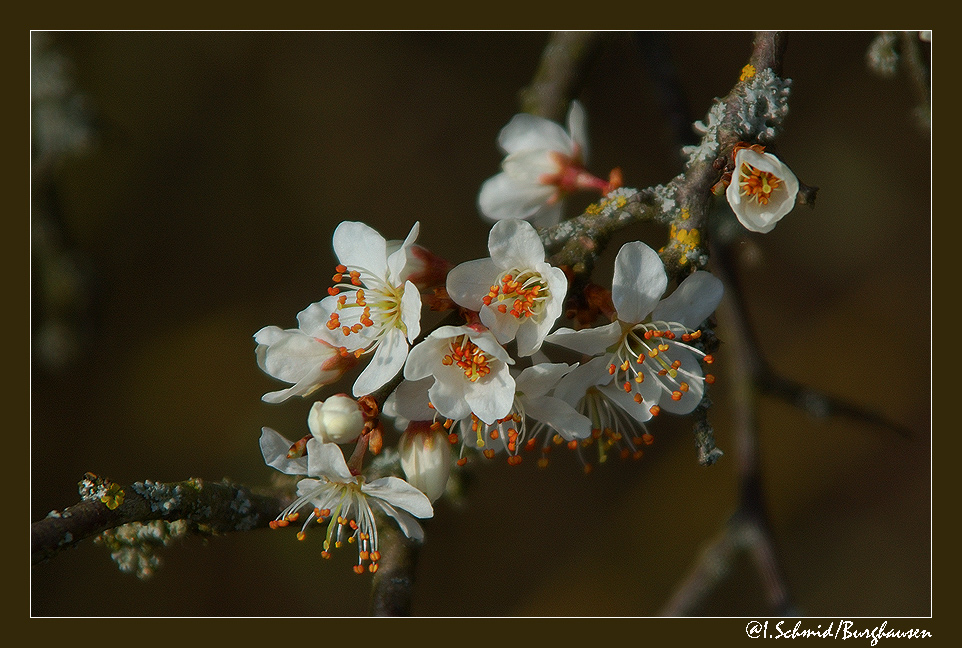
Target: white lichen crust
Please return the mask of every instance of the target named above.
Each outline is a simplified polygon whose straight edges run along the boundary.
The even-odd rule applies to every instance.
[[[150,577],[161,566],[161,558],[156,554],[157,550],[168,545],[174,540],[182,538],[188,531],[188,522],[184,520],[169,522],[162,520],[156,520],[144,523],[129,523],[106,531],[96,538],[93,542],[106,546],[111,554],[111,558],[122,572],[134,574],[142,580]]]

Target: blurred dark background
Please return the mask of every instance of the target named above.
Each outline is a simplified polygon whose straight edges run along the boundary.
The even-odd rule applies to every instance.
[[[74,86],[67,113],[90,124],[90,136],[43,169],[43,192],[34,201],[32,420],[32,518],[74,503],[85,470],[119,481],[229,478],[251,485],[269,485],[273,472],[261,459],[257,439],[264,424],[294,439],[304,434],[310,399],[269,406],[259,396],[280,386],[256,367],[252,334],[264,325],[296,326],[295,313],[325,295],[334,261],[329,235],[341,219],[364,220],[390,238],[403,238],[415,220],[422,222],[419,242],[457,263],[486,255],[486,224],[476,215],[475,200],[481,182],[498,171],[497,132],[518,109],[518,91],[530,82],[549,34],[542,32],[284,32],[64,32],[35,36],[34,56],[54,61]],[[762,348],[781,374],[873,409],[913,431],[909,440],[867,423],[812,418],[782,401],[762,398],[760,417],[764,478],[776,538],[798,608],[811,616],[909,616],[930,614],[930,142],[913,117],[916,96],[902,74],[886,79],[867,70],[866,52],[875,35],[867,32],[806,32],[790,34],[783,75],[793,79],[790,112],[776,150],[804,183],[820,187],[816,208],[798,207],[769,234],[748,236],[742,245],[747,296]],[[721,346],[711,416],[724,458],[710,469],[698,466],[688,421],[661,416],[651,428],[657,440],[639,463],[610,461],[586,477],[573,457],[559,456],[546,471],[529,462],[475,464],[464,505],[438,503],[421,556],[414,602],[415,615],[655,615],[736,504],[735,458]],[[294,533],[259,531],[173,544],[161,554],[165,564],[149,582],[118,572],[105,549],[88,542],[32,570],[33,615],[359,615],[367,612],[370,578],[353,575],[351,549],[321,561],[321,533],[297,543]],[[629,188],[665,183],[682,168],[637,41],[626,34],[598,57],[580,97],[587,109],[594,173],[620,166]],[[750,32],[664,34],[695,119],[731,88],[750,52]],[[768,614],[760,583],[746,557],[699,613],[719,615]],[[638,237],[658,248],[667,232],[640,227],[626,232],[620,241]]]

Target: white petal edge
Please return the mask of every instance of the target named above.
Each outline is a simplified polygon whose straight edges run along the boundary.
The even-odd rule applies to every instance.
[[[616,256],[612,292],[612,300],[619,319],[627,323],[634,324],[641,322],[652,312],[667,287],[667,278],[662,261],[654,250],[642,242],[636,241],[624,244]]]
[[[698,271],[686,277],[671,295],[661,301],[655,308],[651,317],[655,321],[677,322],[690,329],[696,328],[710,315],[714,312],[723,295],[724,288],[722,282],[707,271]]]

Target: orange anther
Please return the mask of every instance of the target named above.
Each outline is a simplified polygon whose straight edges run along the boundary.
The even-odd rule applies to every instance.
[[[661,408],[657,405],[653,405],[649,410],[649,411],[653,416],[657,416],[660,412]]]
[[[467,459],[466,457],[462,457],[455,462],[459,466],[463,466],[467,463]]]
[[[714,375],[710,374],[706,374],[704,378],[704,381],[708,384],[712,384],[716,381]]]
[[[714,361],[714,357],[710,354],[705,356],[703,360],[707,364],[712,364]]]
[[[578,446],[578,441],[576,440],[572,440],[568,442],[567,446],[569,450],[576,450]]]
[[[681,400],[682,396],[683,396],[682,392],[676,390],[672,392],[671,396],[672,400],[677,401]]]
[[[353,571],[357,574],[363,574],[365,570],[363,565],[358,564],[353,566]]]

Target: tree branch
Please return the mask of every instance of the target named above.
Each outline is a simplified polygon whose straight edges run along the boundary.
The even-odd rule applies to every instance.
[[[31,525],[32,554],[33,564],[38,564],[85,539],[124,524],[157,520],[186,520],[211,533],[222,533],[267,527],[287,503],[283,498],[255,493],[246,487],[225,482],[211,483],[195,478],[179,482],[162,483],[147,480],[123,486],[88,473],[80,484],[81,502],[62,511],[53,511],[45,518]]]
[[[685,170],[668,183],[638,191],[631,189],[613,192],[581,215],[542,231],[541,237],[547,251],[554,253],[550,260],[551,264],[570,267],[575,274],[589,274],[613,232],[638,221],[651,220],[671,226],[669,241],[660,252],[668,274],[676,278],[706,265],[708,261],[706,228],[715,197],[713,191],[731,165],[732,150],[740,141],[766,143],[773,141],[786,114],[789,82],[780,78],[781,60],[785,47],[785,36],[778,32],[759,32],[754,41],[752,53],[740,79],[726,97],[716,101],[709,114],[708,123],[699,125],[703,133],[699,146],[684,150],[690,154]]]
[[[410,616],[417,563],[420,552],[420,543],[406,537],[393,522],[380,515],[379,526],[381,557],[378,570],[373,577],[370,610],[370,616]]]

